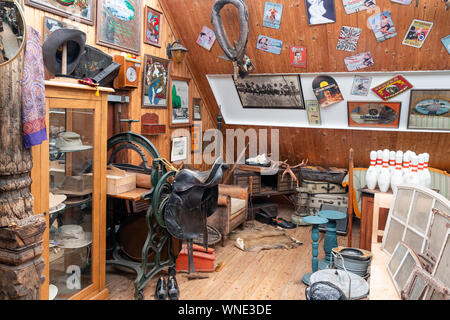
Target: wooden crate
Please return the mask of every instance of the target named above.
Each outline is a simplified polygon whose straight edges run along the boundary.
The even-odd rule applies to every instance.
[[[107,171],[106,180],[107,178],[107,184],[106,193],[109,195],[116,195],[136,189],[136,174],[127,172],[123,170],[110,166]]]
[[[279,192],[290,191],[295,191],[297,184],[287,172],[284,177],[282,179],[282,175],[284,171],[283,169],[278,172],[277,183],[277,189]],[[300,170],[296,169],[291,169],[299,180],[299,186],[300,184]]]
[[[233,174],[233,184],[243,186],[248,186],[249,188],[249,194],[251,189],[252,194],[259,193],[261,190],[261,178],[259,174],[256,174],[251,172],[236,170]]]

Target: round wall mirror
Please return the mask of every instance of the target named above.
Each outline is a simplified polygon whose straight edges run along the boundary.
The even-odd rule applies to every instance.
[[[13,61],[24,48],[26,35],[26,27],[23,12],[18,2],[14,0],[0,0],[0,66]]]

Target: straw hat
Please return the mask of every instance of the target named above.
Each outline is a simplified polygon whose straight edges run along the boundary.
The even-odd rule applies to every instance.
[[[50,192],[49,195],[49,209],[50,213],[52,213],[61,210],[65,207],[65,204],[63,202],[66,200],[67,196],[63,194],[60,194],[56,195]]]
[[[60,132],[57,137],[55,144],[56,148],[60,151],[78,151],[83,150],[92,149],[92,146],[87,145],[83,145],[79,134],[74,132]]]
[[[84,232],[82,227],[79,225],[64,225],[59,228],[55,237],[56,242],[58,247],[67,249],[71,249],[84,247],[92,243],[92,232]]]

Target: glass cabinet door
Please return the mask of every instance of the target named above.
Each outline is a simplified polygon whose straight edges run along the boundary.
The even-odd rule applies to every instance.
[[[49,113],[49,154],[50,158],[49,173],[49,209],[49,299],[67,299],[93,283],[92,256],[92,240],[93,210],[92,201],[93,185],[94,125],[95,115],[93,109],[81,109],[50,108]]]

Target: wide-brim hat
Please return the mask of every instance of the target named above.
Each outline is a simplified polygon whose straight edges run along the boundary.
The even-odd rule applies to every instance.
[[[49,212],[52,213],[64,209],[66,205],[63,203],[67,198],[67,196],[63,194],[58,194],[56,195],[50,192],[49,195]]]
[[[92,149],[92,146],[88,145],[83,145],[82,140],[81,142],[81,137],[78,133],[74,132],[62,132],[57,135],[55,142],[55,146],[58,150],[62,152],[73,151],[78,151]]]
[[[92,232],[84,232],[82,227],[79,225],[64,225],[59,228],[57,233],[55,237],[56,245],[61,248],[68,249],[72,249],[84,247],[92,243]]]
[[[44,64],[48,71],[54,75],[58,75],[61,74],[62,66],[62,51],[60,48],[65,44],[67,44],[67,74],[71,74],[78,64],[82,54],[84,53],[86,38],[86,34],[80,30],[65,28],[61,28],[51,33],[42,46],[43,58]]]

